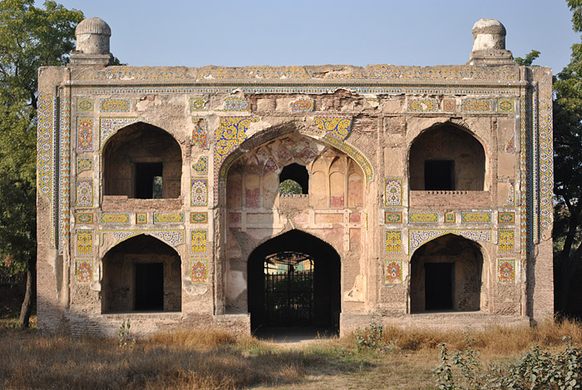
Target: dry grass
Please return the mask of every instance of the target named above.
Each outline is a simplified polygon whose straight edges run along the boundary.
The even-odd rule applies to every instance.
[[[226,332],[185,330],[155,335],[128,347],[119,347],[118,341],[86,338],[78,339],[62,336],[46,337],[33,330],[24,332],[14,329],[0,328],[0,388],[120,388],[129,389],[186,388],[217,389],[252,388],[356,388],[401,388],[429,388],[433,387],[432,369],[437,364],[439,343],[447,343],[451,349],[475,348],[487,360],[513,360],[536,344],[548,349],[562,346],[566,337],[578,346],[582,346],[582,326],[571,322],[564,322],[559,324],[547,323],[534,328],[492,328],[484,331],[454,332],[385,328],[383,334],[384,348],[378,351],[358,350],[353,336],[337,340],[323,341],[298,348],[281,348],[250,337],[235,336]]]
[[[460,331],[425,330],[417,329],[403,330],[398,328],[390,327],[384,329],[383,334],[384,342],[401,350],[409,351],[430,350],[436,349],[440,344],[445,343],[453,350],[463,350],[469,348],[479,351],[482,355],[505,356],[521,353],[536,345],[547,348],[562,346],[568,341],[577,346],[582,346],[582,327],[579,323],[568,321],[554,323],[549,321],[534,327],[492,327],[482,330]]]

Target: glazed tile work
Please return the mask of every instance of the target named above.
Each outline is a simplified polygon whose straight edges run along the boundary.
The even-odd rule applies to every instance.
[[[294,275],[316,275],[313,290],[303,290],[328,330],[343,335],[376,319],[423,326],[478,326],[484,324],[525,324],[553,317],[552,222],[553,215],[552,72],[547,68],[518,66],[505,46],[505,28],[497,21],[479,20],[473,28],[474,47],[466,65],[434,66],[352,65],[220,67],[142,67],[110,65],[110,26],[96,17],[80,23],[77,46],[67,67],[44,67],[39,82],[37,142],[38,300],[39,329],[53,332],[66,328],[82,334],[115,334],[123,315],[136,316],[135,327],[144,334],[162,330],[162,326],[223,327],[249,334],[276,309],[267,302],[270,281],[276,280],[273,255],[296,260],[306,255],[313,263],[293,264]],[[140,307],[139,278],[145,273],[163,286],[158,307]],[[444,310],[434,310],[429,291],[434,284],[443,283],[452,303]],[[482,47],[481,34],[495,41],[496,49]],[[295,182],[292,193],[283,183],[286,179]]]

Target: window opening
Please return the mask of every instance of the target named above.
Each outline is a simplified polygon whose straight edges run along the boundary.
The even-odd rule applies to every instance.
[[[140,311],[163,311],[164,285],[164,272],[163,263],[137,263],[135,266],[135,310]]]
[[[454,175],[454,160],[426,160],[424,173],[425,185],[425,190],[455,190]]]
[[[284,167],[279,176],[280,182],[279,188],[281,195],[304,194],[308,194],[309,188],[309,175],[305,166],[295,163],[293,163]]]
[[[425,302],[426,310],[452,310],[453,308],[454,263],[425,263]]]
[[[141,199],[155,199],[162,198],[163,194],[163,178],[162,180],[163,172],[163,163],[158,162],[156,163],[135,163],[135,197]]]

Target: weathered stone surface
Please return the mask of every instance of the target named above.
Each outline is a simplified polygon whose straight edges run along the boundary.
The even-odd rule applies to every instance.
[[[38,324],[44,331],[66,331],[75,334],[114,334],[125,318],[141,334],[179,326],[224,327],[247,333],[258,324],[253,280],[264,281],[250,266],[256,250],[298,231],[338,257],[337,269],[330,265],[332,291],[319,292],[318,309],[331,310],[329,326],[342,333],[378,318],[387,324],[430,326],[479,326],[551,318],[553,311],[551,240],[552,213],[551,70],[516,66],[505,46],[505,30],[499,22],[481,21],[475,25],[471,65],[427,67],[372,66],[208,67],[198,68],[109,66],[109,34],[105,23],[80,24],[78,45],[69,68],[48,67],[40,69],[38,143]],[[457,283],[449,282],[452,313],[433,313],[425,292],[435,280],[426,275],[426,264],[452,263]],[[301,194],[282,194],[279,187],[284,168],[297,164],[307,173]],[[162,305],[153,313],[140,312],[134,301],[148,296],[139,283],[163,288]],[[137,264],[163,263],[163,276],[145,282],[136,276]],[[470,241],[462,251],[453,243]],[[150,244],[165,250],[146,250]]]

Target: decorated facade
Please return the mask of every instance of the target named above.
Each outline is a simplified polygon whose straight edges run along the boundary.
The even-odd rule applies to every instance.
[[[425,326],[476,326],[537,321],[553,316],[552,225],[552,74],[549,68],[518,66],[505,46],[505,28],[495,20],[479,20],[473,28],[474,46],[467,65],[425,67],[381,65],[366,66],[208,67],[201,68],[112,66],[109,50],[110,26],[96,17],[78,24],[76,49],[67,67],[47,67],[40,69],[38,137],[38,326],[47,331],[65,330],[74,334],[113,334],[127,318],[137,332],[145,333],[172,327],[225,327],[246,333],[292,325],[342,333],[374,321]]]

